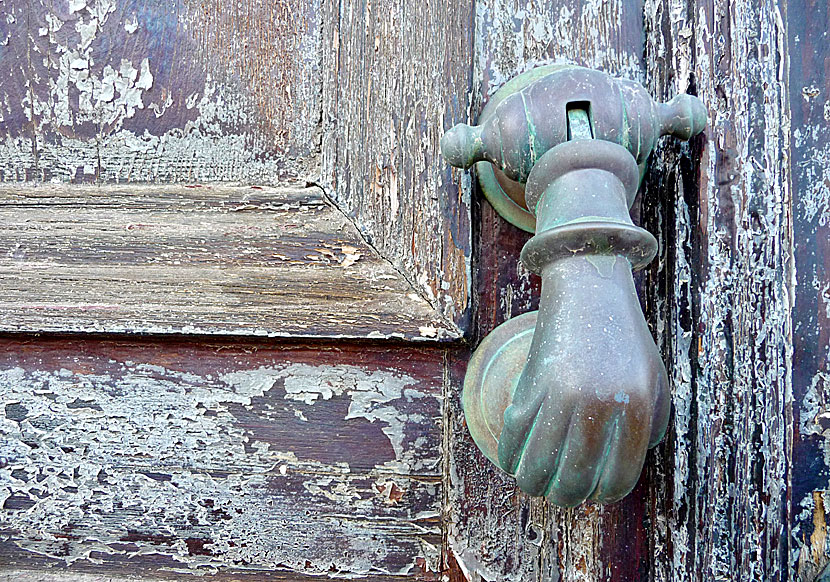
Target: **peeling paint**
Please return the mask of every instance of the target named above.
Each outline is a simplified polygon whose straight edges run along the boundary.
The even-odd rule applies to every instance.
[[[434,526],[416,523],[427,513],[437,514],[436,487],[409,479],[408,474],[435,471],[437,458],[430,459],[429,444],[406,432],[431,423],[406,409],[409,401],[428,398],[414,378],[391,370],[368,370],[348,365],[320,366],[296,363],[202,375],[168,369],[157,364],[109,361],[104,370],[91,370],[89,363],[77,362],[78,369],[31,370],[15,367],[0,370],[0,393],[6,409],[0,409],[0,506],[0,527],[15,535],[4,534],[20,551],[70,565],[77,562],[101,564],[115,557],[155,556],[166,570],[202,574],[230,567],[290,569],[308,574],[354,576],[383,571],[389,574],[407,574],[419,561],[437,570],[438,550],[420,536],[438,534]],[[240,419],[256,411],[266,412],[278,401],[268,396],[274,389],[284,393],[284,399],[308,410],[323,400],[346,398],[349,404],[343,423],[360,419],[379,424],[392,445],[393,458],[367,473],[353,469],[347,461],[325,464],[257,438]],[[386,522],[395,524],[396,535],[383,534]],[[408,515],[409,508],[418,508],[418,516]]]
[[[7,2],[7,15],[26,14],[27,18],[16,20],[9,33],[22,40],[12,45],[5,62],[11,74],[0,80],[0,110],[6,124],[0,135],[0,181],[28,180],[74,182],[245,181],[272,184],[314,169],[315,133],[320,90],[313,82],[319,40],[313,23],[305,20],[307,8],[295,13],[290,25],[298,28],[293,35],[274,30],[280,43],[300,38],[305,44],[282,55],[285,92],[273,91],[267,104],[258,99],[262,92],[262,79],[239,79],[225,56],[234,52],[211,45],[216,34],[227,44],[254,45],[236,37],[253,32],[236,24],[227,37],[224,20],[208,17],[214,13],[200,8],[190,11],[185,0],[142,7],[134,11],[119,10],[115,0],[72,1],[65,9],[42,0],[32,3],[19,0]],[[265,36],[280,23],[275,20],[258,20],[257,35]],[[259,63],[271,63],[273,55],[256,54]],[[261,47],[266,52],[275,48],[267,44]],[[264,65],[255,67],[267,74]]]
[[[816,220],[819,226],[826,227],[830,222],[830,143],[823,143],[823,147],[812,147],[813,144],[821,144],[823,135],[828,131],[826,127],[816,126],[798,128],[794,129],[793,134],[796,147],[801,148],[809,147],[811,154],[808,161],[799,168],[802,180],[808,186],[799,193],[799,210],[804,214],[804,219],[811,222]]]
[[[305,364],[292,364],[282,368],[262,368],[255,371],[234,372],[221,378],[231,385],[248,390],[252,387],[270,389],[277,381],[282,380],[286,399],[312,406],[320,400],[328,400],[345,395],[351,399],[345,420],[363,418],[373,423],[377,422],[383,424],[382,432],[386,435],[395,453],[395,458],[384,464],[382,468],[409,474],[437,467],[437,459],[422,461],[412,450],[405,450],[403,444],[407,422],[415,421],[422,422],[426,420],[423,416],[402,414],[397,406],[389,405],[392,401],[403,399],[410,402],[414,399],[426,398],[426,394],[413,387],[417,382],[414,378],[392,372],[377,371],[368,373],[356,367],[340,365],[322,368]]]
[[[653,498],[657,500],[653,580],[785,579],[790,564],[780,544],[787,536],[787,492],[792,441],[793,299],[791,155],[792,144],[786,16],[778,2],[718,2],[688,6],[667,2],[646,2],[647,28],[654,32],[647,39],[647,62],[656,77],[648,79],[662,100],[693,88],[709,110],[705,139],[700,139],[700,172],[688,148],[667,147],[652,174],[658,180],[670,177],[653,195],[672,201],[673,212],[665,212],[656,201],[656,211],[670,222],[663,224],[668,252],[651,295],[657,317],[666,317],[666,337],[673,386],[674,426],[664,452],[657,452]],[[664,300],[661,277],[671,277]]]

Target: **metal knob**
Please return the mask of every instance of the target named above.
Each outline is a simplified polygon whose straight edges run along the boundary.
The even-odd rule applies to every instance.
[[[574,67],[557,69],[536,77],[504,98],[479,127],[455,126],[442,139],[443,154],[454,165],[465,167],[484,160],[494,163],[505,176],[525,184],[525,209],[535,217],[535,234],[521,251],[522,264],[543,278],[539,311],[513,318],[489,334],[474,353],[467,370],[463,396],[465,416],[473,438],[486,455],[502,469],[514,475],[522,490],[563,506],[574,506],[589,498],[608,503],[624,497],[637,483],[648,448],[661,441],[669,419],[670,399],[666,370],[641,311],[631,272],[648,264],[656,254],[657,242],[651,234],[633,224],[629,214],[648,155],[661,133],[688,138],[704,129],[704,106],[693,96],[682,96],[667,104],[656,104],[637,83],[614,79],[596,71]]]
[[[706,110],[696,97],[683,94],[664,104],[653,101],[643,86],[635,82],[611,77],[598,71],[579,67],[569,67],[552,72],[529,84],[500,103],[496,111],[478,126],[457,124],[443,136],[441,143],[442,153],[452,166],[468,168],[478,161],[488,161],[496,165],[511,179],[521,182],[526,181],[533,166],[548,149],[571,139],[568,111],[586,110],[593,138],[623,145],[634,157],[638,164],[644,164],[661,134],[687,139],[701,132],[705,125]]]

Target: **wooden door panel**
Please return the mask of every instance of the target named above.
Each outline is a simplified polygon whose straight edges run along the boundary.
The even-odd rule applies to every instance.
[[[824,219],[804,201],[817,195],[825,204],[829,194],[814,166],[827,146],[827,132],[815,125],[822,100],[811,102],[802,95],[805,87],[822,87],[814,65],[826,61],[824,38],[828,25],[826,6],[820,3],[770,2],[712,2],[678,11],[661,2],[648,12],[652,28],[664,33],[647,41],[648,62],[667,65],[653,86],[661,94],[691,89],[701,96],[709,110],[709,128],[691,151],[668,152],[655,171],[666,177],[655,181],[654,224],[668,225],[665,270],[654,279],[653,304],[660,314],[674,371],[674,430],[657,456],[652,498],[655,509],[653,576],[661,580],[709,580],[720,577],[754,580],[814,580],[826,563],[821,496],[827,482],[815,421],[822,407],[814,408],[809,388],[827,367],[826,321],[817,315],[817,282],[824,279],[826,237],[819,226]]]
[[[473,580],[816,580],[828,563],[825,392],[828,347],[825,312],[827,181],[827,60],[825,38],[828,25],[826,5],[807,2],[711,2],[682,4],[610,2],[478,2],[480,29],[474,81],[484,98],[506,79],[548,57],[584,64],[644,81],[661,100],[686,91],[698,94],[709,109],[709,128],[689,146],[667,141],[657,152],[634,214],[660,241],[659,257],[642,276],[641,298],[672,377],[674,413],[667,439],[646,460],[646,472],[632,495],[616,505],[560,511],[516,493],[510,480],[481,468],[485,461],[471,452],[461,423],[450,445],[453,507],[448,527],[450,552]],[[526,235],[500,224],[487,204],[481,204],[480,323],[484,333],[509,316],[532,308],[533,278],[519,269],[514,259]]]
[[[442,351],[372,346],[222,344],[57,339],[33,341],[3,340],[0,388],[4,405],[2,556],[5,567],[67,567],[110,574],[179,575],[249,570],[304,575],[372,576],[381,574],[425,576],[440,569],[442,469],[440,450],[444,380]]]
[[[782,301],[782,240],[787,237],[782,193],[787,177],[779,168],[770,167],[768,189],[762,187],[755,172],[778,156],[781,136],[755,129],[750,110],[759,106],[760,85],[768,86],[771,122],[780,130],[780,45],[772,44],[765,60],[749,47],[749,37],[775,35],[776,22],[769,13],[770,3],[742,4],[737,11],[717,1],[699,10],[671,14],[665,9],[654,13],[665,36],[647,47],[651,59],[671,53],[670,68],[677,73],[653,81],[657,91],[671,93],[688,89],[700,94],[709,111],[707,131],[693,147],[698,151],[669,151],[655,170],[666,177],[655,184],[653,221],[671,225],[667,237],[672,237],[663,273],[650,273],[665,291],[666,306],[655,303],[665,319],[666,352],[671,354],[675,404],[673,429],[658,454],[658,467],[652,495],[656,518],[666,525],[654,531],[659,550],[653,562],[658,576],[670,579],[706,580],[729,573],[749,579],[775,579],[785,571],[781,534],[786,450],[784,439],[784,377],[777,375],[787,322]],[[751,312],[760,304],[766,304],[764,317]],[[691,36],[678,36],[681,30],[691,30]]]
[[[244,185],[318,184],[373,247],[442,315],[462,331],[470,327],[470,176],[454,172],[441,160],[438,143],[445,128],[467,116],[472,38],[472,3],[447,8],[437,0],[416,6],[402,0],[355,5],[327,0],[247,0],[229,5],[223,2],[120,0],[4,1],[0,33],[2,66],[9,72],[0,81],[0,181],[78,183],[189,183],[238,182]]]
[[[444,130],[467,118],[471,96],[470,81],[475,15],[474,2],[447,2],[443,0],[380,0],[361,3],[323,0],[322,105],[322,135],[320,183],[347,215],[353,217],[366,239],[423,290],[430,302],[463,330],[469,330],[471,315],[471,270],[470,175],[455,171],[441,158],[439,142]]]
[[[6,334],[0,447],[3,451],[0,576],[26,579],[110,576],[177,579],[206,572],[223,579],[304,580],[327,574],[371,580],[433,579],[442,568],[442,430],[445,348],[435,342],[458,341],[469,328],[471,297],[470,178],[444,165],[437,144],[444,129],[467,114],[473,5],[397,1],[357,4],[330,1],[154,2],[139,0],[6,1],[0,20],[0,62],[8,73],[0,81],[0,172],[7,228],[4,241],[2,329]],[[252,336],[337,339],[341,344],[252,343]],[[251,374],[274,377],[254,389]],[[306,382],[312,392],[289,392]],[[389,343],[346,343],[352,338]]]
[[[354,225],[326,199],[321,188],[211,185],[176,185],[64,186],[50,185],[0,187],[0,271],[0,331],[19,333],[140,333],[144,334],[329,338],[416,339],[420,341],[451,341],[461,336],[457,327],[433,308],[408,280],[360,236]]]
[[[305,179],[318,149],[314,139],[320,114],[319,55],[319,17],[313,2],[238,2],[229,10],[219,3],[94,0],[80,1],[11,0],[4,3],[0,32],[3,48],[0,58],[7,73],[0,80],[4,140],[0,141],[0,178],[4,181],[37,180],[71,182],[188,182],[236,180],[257,183],[283,179]]]
[[[450,171],[437,154],[441,131],[458,121],[474,120],[483,102],[508,79],[544,61],[575,62],[641,81],[661,100],[686,91],[699,94],[710,114],[706,133],[688,145],[667,141],[657,150],[633,214],[661,242],[658,258],[638,279],[642,303],[672,380],[674,414],[666,440],[646,459],[646,470],[633,494],[618,504],[562,510],[525,496],[478,452],[466,431],[459,398],[469,347],[417,346],[406,342],[283,344],[226,339],[175,339],[16,337],[4,339],[4,424],[14,436],[3,466],[17,490],[5,498],[0,563],[8,577],[37,566],[80,576],[171,577],[210,571],[220,579],[304,580],[320,574],[379,580],[446,578],[455,581],[818,580],[830,560],[827,531],[827,319],[828,127],[827,6],[803,0],[677,2],[480,0],[450,4],[436,1],[320,2],[157,3],[67,0],[66,6],[11,2],[0,35],[10,40],[0,59],[15,74],[0,80],[4,122],[0,159],[3,180],[85,182],[239,180],[273,185],[286,178],[320,186],[365,260],[400,283],[391,294],[341,306],[333,320],[407,339],[479,339],[501,321],[534,308],[539,282],[516,261],[527,235],[504,223],[478,195],[470,173]],[[281,303],[288,326],[302,327],[315,287],[294,283],[298,296]],[[107,76],[107,64],[127,92],[99,103],[82,88]],[[87,471],[50,473],[52,468],[108,462],[114,469],[99,482]],[[128,507],[83,502],[84,488],[135,502]],[[397,305],[427,305],[402,331]],[[77,443],[105,453],[101,459],[80,454]],[[335,325],[317,335],[347,335]],[[251,543],[243,548],[229,544],[240,536]]]

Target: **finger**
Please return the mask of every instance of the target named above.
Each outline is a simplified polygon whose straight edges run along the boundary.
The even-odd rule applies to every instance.
[[[667,376],[665,370],[661,369],[658,374],[658,377],[655,389],[656,393],[654,405],[654,411],[648,447],[650,448],[656,446],[664,437],[670,417],[671,405],[671,395],[669,389]]]
[[[605,406],[596,406],[575,413],[572,419],[572,425],[554,476],[545,494],[549,500],[560,506],[571,507],[578,505],[587,499],[595,489],[614,439],[620,417],[612,408]]]
[[[627,495],[636,485],[641,474],[648,446],[648,419],[644,413],[640,416],[630,414],[631,410],[620,417],[607,457],[601,471],[596,488],[591,494],[591,498],[603,503],[608,503],[616,501]]]
[[[533,496],[540,496],[544,495],[555,472],[567,442],[569,433],[573,425],[574,416],[571,409],[551,411],[552,403],[547,402],[538,415],[538,419],[532,428],[518,462],[515,473],[518,485],[524,491]]]
[[[546,393],[542,390],[529,391],[524,389],[524,394],[515,393],[513,403],[504,411],[504,425],[499,438],[498,456],[500,466],[509,473],[514,474],[535,424],[539,418],[539,412],[545,399]],[[518,383],[519,388],[529,383],[523,382],[524,372]]]

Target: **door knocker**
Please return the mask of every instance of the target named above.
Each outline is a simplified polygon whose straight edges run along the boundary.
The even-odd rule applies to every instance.
[[[559,506],[575,506],[588,499],[611,503],[630,493],[639,478],[647,450],[662,439],[669,419],[670,397],[666,370],[639,305],[631,271],[647,265],[657,253],[657,241],[649,232],[633,224],[629,213],[650,153],[661,134],[689,139],[705,128],[706,112],[698,98],[683,94],[664,104],[654,102],[642,85],[581,67],[554,65],[531,70],[503,86],[486,105],[477,126],[456,125],[442,137],[442,154],[454,167],[469,168],[475,163],[484,194],[503,218],[535,234],[522,249],[521,262],[543,279],[539,310],[512,318],[491,332],[476,350],[467,368],[462,399],[466,422],[477,446],[499,467],[515,476],[521,489],[533,496],[544,496]]]

